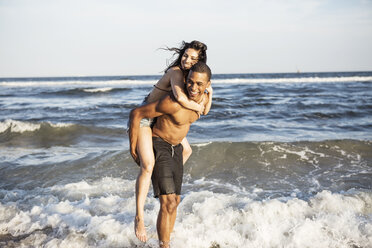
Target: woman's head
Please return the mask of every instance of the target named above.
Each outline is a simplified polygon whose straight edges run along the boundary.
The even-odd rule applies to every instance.
[[[167,50],[172,51],[173,51],[178,55],[176,59],[167,67],[165,71],[166,71],[170,68],[175,66],[179,66],[182,70],[188,70],[195,64],[199,61],[206,63],[207,59],[207,53],[206,55],[207,46],[203,43],[199,41],[193,41],[189,43],[183,41],[181,47],[179,48],[167,48]]]

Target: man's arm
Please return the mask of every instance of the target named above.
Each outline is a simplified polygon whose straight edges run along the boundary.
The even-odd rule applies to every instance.
[[[138,165],[140,162],[136,151],[138,136],[140,125],[140,121],[144,118],[153,118],[158,117],[162,115],[168,114],[172,114],[178,111],[182,107],[178,103],[173,100],[170,96],[165,96],[164,98],[158,101],[148,104],[139,107],[132,110],[130,114],[129,138],[130,144],[130,151],[133,158]]]

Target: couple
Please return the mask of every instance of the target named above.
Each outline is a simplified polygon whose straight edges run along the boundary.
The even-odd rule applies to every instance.
[[[136,206],[135,231],[137,238],[144,242],[147,240],[144,222],[144,206],[151,179],[154,191],[154,195],[160,199],[160,208],[157,221],[157,229],[160,247],[169,247],[170,235],[173,229],[176,217],[177,206],[179,205],[183,173],[183,165],[191,155],[191,148],[186,138],[191,123],[197,120],[201,114],[207,114],[211,106],[212,98],[212,89],[210,85],[211,72],[206,63],[206,45],[198,41],[193,41],[189,43],[184,42],[181,48],[170,48],[169,50],[177,53],[178,57],[166,70],[162,78],[155,84],[153,89],[145,99],[141,106],[132,110],[130,114],[129,131],[130,149],[132,157],[141,168],[136,183]]]

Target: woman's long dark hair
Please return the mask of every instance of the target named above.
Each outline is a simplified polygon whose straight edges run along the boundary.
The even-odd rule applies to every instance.
[[[174,52],[173,56],[177,55],[178,53],[177,59],[172,62],[164,71],[166,72],[168,70],[172,67],[177,66],[181,68],[181,60],[184,53],[188,48],[191,48],[196,50],[199,52],[198,61],[202,61],[202,62],[206,63],[207,59],[207,53],[206,55],[207,46],[203,43],[199,41],[194,40],[189,43],[184,41],[183,40],[182,44],[180,48],[164,48],[165,50],[172,51]]]

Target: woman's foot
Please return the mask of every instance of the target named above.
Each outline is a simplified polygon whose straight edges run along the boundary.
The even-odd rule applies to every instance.
[[[142,220],[137,217],[136,216],[134,222],[135,234],[136,236],[140,241],[145,242],[147,241],[147,237],[146,230],[144,225],[144,221],[142,218]]]

